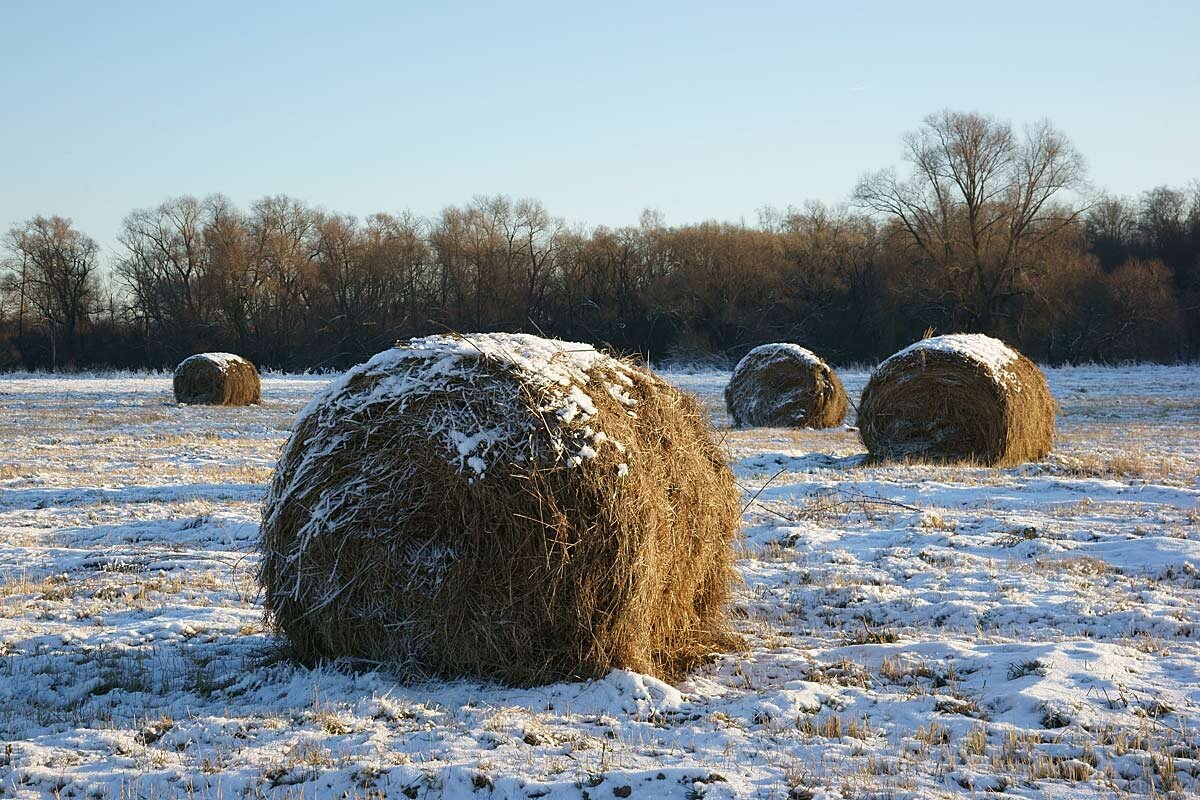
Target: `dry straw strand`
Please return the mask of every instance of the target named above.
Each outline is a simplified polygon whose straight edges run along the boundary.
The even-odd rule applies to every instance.
[[[648,371],[579,345],[507,333],[435,336],[406,342],[351,370],[301,413],[283,453],[263,512],[261,581],[270,623],[289,638],[297,656],[306,662],[343,656],[398,665],[420,674],[481,677],[520,685],[599,676],[618,666],[674,679],[710,653],[737,644],[728,627],[725,607],[733,577],[733,542],[740,509],[731,471],[697,402]]]
[[[173,390],[177,402],[189,404],[229,405],[239,406],[258,403],[261,399],[260,379],[256,367],[247,359],[228,353],[202,353],[188,357],[177,366],[173,378]]]
[[[1033,362],[998,339],[978,334],[958,334],[924,339],[884,361],[871,377],[863,391],[858,418],[860,437],[873,458],[881,460],[967,462],[991,466],[1010,466],[1045,457],[1052,447],[1056,407],[1043,373]]]
[[[736,426],[827,428],[843,424],[849,408],[849,401],[839,377],[825,362],[810,351],[795,344],[779,343],[762,345],[751,350],[736,366],[725,392],[727,409]]]

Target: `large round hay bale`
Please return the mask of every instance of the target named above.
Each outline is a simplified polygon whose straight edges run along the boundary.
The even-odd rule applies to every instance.
[[[963,461],[998,466],[1008,466],[1041,458],[1051,450],[1056,408],[1043,373],[1033,362],[1001,341],[981,334],[958,334],[929,338],[916,343],[885,360],[873,374],[864,389],[858,415],[860,437],[872,456],[881,459],[916,460],[947,462]]]
[[[188,357],[177,366],[172,380],[176,402],[190,404],[233,405],[247,405],[257,403],[261,400],[260,379],[256,368],[250,361],[233,354],[216,352],[198,354]]]
[[[260,577],[270,622],[289,639],[302,661],[344,656],[402,665],[419,673],[487,678],[525,685],[560,679],[599,676],[617,666],[671,678],[730,641],[724,607],[734,573],[732,546],[741,509],[733,476],[696,401],[649,372],[581,345],[510,333],[435,336],[403,342],[345,373],[300,412],[281,457],[264,507]]]
[[[791,343],[774,343],[757,346],[737,363],[725,392],[726,405],[735,426],[824,428],[842,425],[849,407],[848,399],[839,377],[824,361],[807,349]]]

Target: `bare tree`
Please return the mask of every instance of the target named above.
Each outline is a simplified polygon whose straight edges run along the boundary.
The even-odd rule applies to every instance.
[[[224,335],[236,352],[245,353],[250,352],[253,331],[251,315],[255,300],[256,289],[251,260],[250,232],[244,215],[223,195],[213,195],[205,200],[205,217],[204,238],[208,256],[208,283],[211,287],[212,298],[224,327]]]
[[[428,324],[428,316],[436,285],[425,234],[426,224],[421,218],[406,212],[399,215],[376,213],[367,218],[365,232],[365,268],[378,288],[381,335],[391,337],[414,334]]]
[[[562,221],[550,216],[539,202],[531,200],[514,201],[502,195],[477,197],[466,207],[446,207],[432,227],[429,240],[441,271],[441,292],[443,304],[454,306],[453,322],[473,329],[520,327],[542,316],[550,283],[555,267],[555,256],[564,228]]]
[[[1008,124],[987,116],[947,110],[927,117],[921,129],[904,136],[905,154],[913,169],[903,180],[891,169],[865,176],[856,188],[855,199],[868,211],[886,216],[900,226],[921,259],[945,273],[955,307],[964,315],[963,326],[990,331],[1022,292],[1022,274],[1035,259],[1038,246],[1075,221],[1084,208],[1070,208],[1057,201],[1066,191],[1081,185],[1085,173],[1082,159],[1067,139],[1046,121],[1036,123],[1017,136]]]
[[[1137,229],[1137,217],[1134,209],[1128,201],[1120,197],[1104,196],[1097,200],[1088,211],[1085,217],[1085,230],[1092,249],[1099,259],[1102,266],[1106,268],[1113,268],[1127,257]]]
[[[538,201],[526,199],[517,202],[511,227],[517,235],[513,237],[517,242],[516,249],[524,263],[524,299],[526,320],[543,321],[542,314],[560,240],[565,227],[563,221],[550,216],[543,205]]]
[[[317,213],[302,203],[283,195],[262,198],[252,207],[248,221],[250,275],[256,290],[252,316],[254,326],[268,357],[276,363],[287,364],[298,363],[298,349],[306,331],[306,323],[312,323],[312,291],[317,283],[315,272]]]
[[[146,331],[165,343],[174,356],[178,351],[216,343],[221,325],[219,302],[212,267],[212,252],[207,230],[213,218],[222,212],[228,202],[218,196],[201,201],[189,195],[168,200],[154,208],[137,210],[126,216],[118,239],[126,251],[116,264],[116,275],[133,297],[142,314]]]
[[[1110,352],[1117,358],[1140,360],[1144,359],[1169,360],[1181,356],[1184,322],[1170,269],[1159,260],[1130,259],[1107,276],[1105,281],[1111,301]]]
[[[98,246],[94,240],[73,228],[71,220],[56,216],[48,217],[38,216],[10,228],[5,238],[5,245],[20,269],[18,281],[22,318],[27,304],[46,327],[50,346],[52,367],[58,367],[60,346],[65,348],[65,364],[74,364],[78,353],[78,334],[87,317],[97,289],[96,274]]]

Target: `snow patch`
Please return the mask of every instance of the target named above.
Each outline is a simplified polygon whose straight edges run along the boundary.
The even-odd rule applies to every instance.
[[[982,365],[993,379],[1000,383],[1005,383],[1016,380],[1007,369],[1008,365],[1017,360],[1019,356],[1017,352],[1000,340],[983,334],[950,334],[920,340],[893,355],[880,364],[881,371],[898,362],[907,355],[918,352],[933,352],[946,353],[965,358]]]
[[[197,361],[203,361],[211,363],[217,366],[223,373],[228,371],[235,364],[246,362],[246,359],[234,354],[223,352],[212,352],[192,355],[182,361],[175,370],[175,374],[179,374],[184,370],[187,365]]]
[[[784,358],[798,360],[817,366],[824,365],[823,360],[810,350],[794,343],[768,343],[756,347],[750,350],[738,364],[739,368],[753,357],[756,360],[760,358]]]
[[[621,450],[622,444],[584,424],[599,414],[594,400],[587,390],[593,372],[602,366],[606,372],[605,389],[628,407],[636,402],[607,377],[632,387],[636,370],[586,344],[545,339],[531,335],[494,333],[464,335],[438,335],[412,340],[385,351],[348,371],[315,396],[298,417],[293,430],[299,430],[314,414],[319,416],[316,430],[332,429],[340,419],[377,407],[387,408],[389,413],[401,413],[412,400],[439,394],[453,395],[469,392],[483,380],[485,369],[494,370],[497,365],[513,377],[511,396],[502,399],[515,410],[500,426],[483,428],[472,410],[465,405],[447,401],[444,414],[430,418],[429,440],[442,442],[448,455],[460,469],[481,477],[494,465],[526,460],[531,437],[549,431],[554,456],[573,466],[595,457],[599,444],[607,442]],[[310,443],[321,455],[337,447],[315,435]],[[364,380],[375,379],[368,391],[357,390]],[[535,413],[519,413],[521,406],[528,407],[532,398]]]

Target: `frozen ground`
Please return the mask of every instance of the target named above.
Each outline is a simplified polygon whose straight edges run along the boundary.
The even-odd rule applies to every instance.
[[[929,797],[1000,792],[1020,797],[1190,796],[1200,789],[1200,368],[1053,369],[1048,376],[1063,410],[1056,452],[1044,463],[1006,470],[934,467],[864,467],[854,432],[728,431],[726,436],[748,504],[735,612],[749,649],[722,657],[677,687],[625,672],[598,681],[517,691],[469,682],[411,682],[387,674],[292,667],[263,629],[252,577],[259,504],[291,418],[324,379],[274,376],[263,381],[264,406],[245,409],[175,407],[164,376],[0,379],[0,797],[572,797]],[[704,397],[723,425],[723,373],[673,374],[672,378]],[[843,374],[855,399],[866,373]]]

